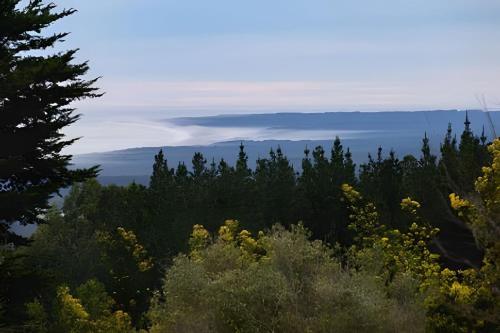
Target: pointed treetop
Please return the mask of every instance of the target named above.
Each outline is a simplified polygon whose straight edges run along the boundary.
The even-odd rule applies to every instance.
[[[470,130],[470,126],[471,122],[469,121],[468,112],[469,111],[466,111],[466,115],[464,124],[465,126],[465,131],[469,132]]]
[[[202,153],[198,152],[196,152],[193,157],[192,162],[192,173],[193,177],[197,178],[203,175],[205,171],[205,166],[207,161],[204,157]]]
[[[178,165],[177,169],[175,174],[178,179],[181,178],[185,178],[188,176],[188,172],[187,167],[186,167],[184,162],[179,162]]]
[[[429,146],[429,138],[427,136],[427,132],[424,132],[424,138],[422,139],[423,147],[422,149],[424,150],[425,149],[429,150],[430,149]]]
[[[391,147],[389,154],[390,158],[393,159],[395,158],[395,152]]]
[[[480,139],[482,144],[485,145],[487,140],[487,138],[485,134],[484,124],[482,127],[482,131]]]
[[[168,171],[167,159],[166,159],[162,149],[160,149],[158,153],[154,157],[153,172],[152,176],[158,176],[160,177],[166,175]]]
[[[348,146],[345,154],[346,159],[347,159],[351,158],[352,154],[350,151],[350,149]]]
[[[309,157],[310,151],[308,148],[307,144],[304,151],[304,153],[307,159]]]
[[[276,153],[275,153],[273,148],[270,148],[269,155],[271,159],[271,160],[275,160],[276,158]]]
[[[282,151],[280,145],[278,145],[276,152],[278,156],[281,156],[282,155]]]
[[[444,144],[450,144],[452,141],[452,125],[449,121],[447,131],[444,142],[446,143]]]
[[[425,132],[424,138],[422,140],[422,145],[421,149],[422,155],[420,162],[423,166],[435,166],[436,156],[432,155],[430,145],[429,143],[430,141]]]
[[[210,173],[211,175],[215,175],[217,169],[217,165],[215,161],[215,158],[213,157],[212,156],[212,160],[210,164]]]
[[[251,174],[251,170],[248,167],[248,157],[245,151],[244,150],[244,146],[242,140],[240,143],[240,151],[238,156],[238,160],[236,162],[236,170],[238,174],[242,177],[247,177]]]
[[[380,163],[382,160],[382,148],[383,147],[379,146],[377,152],[377,159]]]

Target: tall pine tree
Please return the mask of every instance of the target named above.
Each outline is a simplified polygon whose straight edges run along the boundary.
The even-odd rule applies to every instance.
[[[76,139],[66,139],[60,131],[80,118],[70,104],[77,100],[100,96],[94,86],[95,80],[88,81],[83,79],[89,68],[87,63],[74,63],[75,50],[46,55],[46,50],[63,41],[68,33],[58,33],[51,35],[45,35],[41,32],[53,23],[76,12],[72,10],[55,11],[55,4],[43,4],[41,0],[32,0],[27,3],[17,0],[0,0],[0,143],[0,225],[0,233],[5,231],[12,222],[33,223],[38,221],[38,217],[48,206],[48,201],[52,194],[62,188],[96,175],[97,168],[73,170],[69,168],[72,156],[61,153],[62,149],[74,143]]]

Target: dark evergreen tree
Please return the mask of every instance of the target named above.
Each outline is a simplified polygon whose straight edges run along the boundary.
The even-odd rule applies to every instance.
[[[235,171],[222,157],[217,166],[217,176],[213,186],[211,188],[210,195],[213,202],[215,214],[218,218],[219,221],[231,218],[239,218],[235,215],[232,214],[238,214],[238,209],[233,205],[234,199],[234,175]],[[207,226],[211,231],[217,228],[217,223],[214,221]]]
[[[449,206],[448,196],[452,192],[465,195],[473,190],[475,180],[481,173],[481,167],[489,163],[490,158],[486,146],[486,138],[483,131],[481,138],[474,135],[470,126],[471,125],[467,112],[466,114],[463,131],[458,144],[456,137],[452,135],[451,125],[448,126],[447,133],[441,147],[441,157],[438,164],[439,172],[437,195],[433,195],[422,203],[425,208],[422,212],[433,224],[441,229],[436,242],[442,255],[443,260],[448,266],[461,268],[479,265],[482,255],[475,242],[470,228],[453,213]],[[422,174],[419,178],[432,180],[429,174]],[[431,187],[427,187],[425,192],[430,195]]]
[[[344,177],[345,183],[350,184],[355,184],[357,183],[356,174],[356,166],[353,161],[352,158],[352,153],[351,153],[349,148],[347,148],[347,150],[345,154],[344,165]]]
[[[145,206],[149,208],[149,217],[151,219],[140,228],[147,236],[143,238],[148,240],[150,249],[155,253],[175,253],[176,249],[173,248],[176,242],[173,238],[172,224],[177,210],[175,206],[175,196],[177,192],[174,181],[174,169],[169,169],[167,161],[162,150],[160,149],[159,153],[154,158],[153,171],[150,180],[148,201]]]
[[[439,203],[440,190],[439,189],[440,184],[438,167],[436,162],[437,158],[431,151],[429,138],[425,132],[422,140],[421,155],[419,160],[412,156],[406,156],[400,164],[402,172],[401,177],[402,186],[401,187],[401,195],[404,197],[410,197],[418,201],[424,206],[434,205]],[[425,178],[425,182],[421,181]]]
[[[337,136],[334,141],[334,143],[331,152],[331,157],[330,161],[333,173],[334,172],[341,172],[344,166],[344,154],[342,145],[339,137]]]
[[[469,193],[473,191],[474,187],[474,183],[477,177],[481,175],[481,168],[489,162],[489,155],[485,145],[481,143],[481,139],[474,135],[470,127],[470,123],[467,112],[464,124],[464,130],[462,133],[459,145],[458,152],[459,165],[458,163],[459,180],[460,192],[464,193]]]
[[[479,140],[475,138],[473,133],[470,127],[470,122],[468,118],[468,114],[466,112],[466,118],[464,124],[464,129],[460,138],[459,148],[458,152],[459,160],[459,166],[460,184],[463,190],[467,192],[472,191],[474,177],[473,176],[475,172],[476,166],[475,154],[476,146],[479,145]]]
[[[189,173],[187,167],[186,167],[184,162],[179,162],[178,166],[175,172],[175,181],[178,186],[182,186],[183,185],[189,181]]]
[[[295,193],[296,183],[294,170],[290,163],[279,146],[275,152],[271,149],[268,159],[258,159],[255,172],[256,200],[256,207],[259,212],[260,225],[267,227],[271,227],[274,223],[280,223],[283,225],[288,225],[296,222],[295,207],[294,202],[296,198]]]
[[[230,166],[228,164],[222,157],[217,168],[218,174],[221,177],[227,177],[234,172],[233,168]]]
[[[310,173],[312,168],[312,165],[311,160],[309,156],[310,155],[310,151],[306,145],[306,147],[304,151],[304,157],[302,160],[302,171],[303,175],[306,175]]]
[[[298,180],[297,199],[298,213],[297,215],[312,232],[315,237],[323,239],[330,242],[339,242],[345,244],[349,241],[349,234],[347,230],[348,220],[348,213],[341,201],[342,196],[341,189],[341,185],[345,183],[355,184],[354,166],[349,152],[347,160],[339,138],[337,137],[334,141],[331,153],[330,159],[326,158],[324,149],[320,146],[316,147],[312,153],[312,162],[309,158],[309,149],[305,151],[305,157],[302,162],[303,171]]]
[[[459,162],[458,155],[457,142],[456,137],[452,136],[452,129],[451,124],[449,122],[446,135],[442,144],[440,148],[441,153],[441,157],[439,163],[439,168],[441,175],[442,186],[458,193],[459,189],[459,183],[460,181],[458,164]]]
[[[44,5],[41,0],[33,0],[26,3],[19,0],[0,0],[0,143],[0,228],[5,232],[10,222],[18,220],[24,223],[33,223],[38,221],[38,215],[48,208],[48,199],[61,188],[97,175],[97,168],[73,170],[69,168],[71,156],[60,153],[62,149],[74,143],[76,139],[65,139],[61,130],[80,118],[69,104],[76,100],[100,96],[94,87],[95,80],[86,81],[83,77],[89,69],[87,63],[74,63],[75,50],[46,55],[39,52],[54,47],[56,43],[63,41],[67,33],[45,35],[41,32],[55,22],[74,13],[74,9],[56,12],[54,3]]]
[[[212,158],[212,163],[211,161],[210,166],[208,172],[209,178],[214,180],[216,178],[217,174],[217,165],[214,158]]]
[[[379,185],[381,189],[379,194],[375,191],[370,194],[375,198],[385,198],[386,202],[377,202],[381,207],[385,207],[382,217],[393,216],[392,220],[385,221],[386,224],[392,221],[400,221],[400,227],[405,227],[409,222],[404,214],[402,215],[397,204],[403,197],[410,197],[418,201],[422,207],[419,211],[424,220],[428,221],[435,227],[440,229],[438,236],[434,241],[435,251],[441,254],[441,259],[447,266],[457,268],[470,267],[472,263],[481,259],[471,233],[464,223],[458,220],[450,209],[448,196],[452,189],[459,187],[452,185],[459,182],[458,169],[459,162],[456,141],[452,135],[451,125],[449,125],[444,141],[441,146],[442,158],[438,165],[436,156],[431,153],[430,141],[426,134],[422,140],[421,156],[418,160],[412,156],[406,156],[400,164],[401,174],[400,179],[396,181],[397,187],[391,190],[399,195],[391,199],[383,189],[385,181],[381,180]],[[364,188],[366,179],[363,175],[361,182]],[[450,174],[458,177],[453,180],[448,179]]]
[[[427,133],[425,133],[422,142],[422,146],[421,150],[422,154],[420,161],[421,166],[425,168],[429,167],[433,169],[436,165],[436,156],[431,153],[431,150],[429,142],[429,138],[427,137]]]
[[[188,203],[190,215],[190,219],[193,225],[196,224],[210,225],[214,217],[212,209],[214,205],[213,200],[210,196],[210,188],[214,179],[210,177],[210,173],[206,166],[207,161],[201,152],[196,152],[193,157],[192,162],[192,170],[190,173],[191,181],[189,186],[184,190],[188,193],[189,199]]]
[[[191,174],[192,176],[195,180],[199,180],[206,175],[207,170],[206,169],[206,164],[207,162],[202,153],[198,152],[194,154],[192,161],[192,170]]]
[[[149,186],[152,191],[161,193],[165,190],[172,181],[174,171],[169,168],[162,149],[161,148],[159,152],[154,158],[153,171],[150,178],[150,182]]]
[[[244,152],[244,147],[243,142],[241,142],[239,147],[239,151],[238,158],[236,162],[236,167],[235,169],[237,177],[241,178],[242,179],[247,179],[251,176],[252,172],[252,171],[248,166],[248,157],[245,151]]]
[[[377,151],[377,158],[375,161],[370,154],[368,163],[360,165],[360,187],[365,194],[371,201],[375,203],[381,216],[382,221],[387,225],[404,229],[407,226],[399,208],[401,199],[404,197],[402,186],[402,176],[403,172],[401,164],[394,151],[390,150],[388,158],[384,158],[382,154],[382,149],[380,146]]]

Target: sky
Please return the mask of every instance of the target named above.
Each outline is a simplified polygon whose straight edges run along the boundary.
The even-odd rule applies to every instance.
[[[484,95],[489,107],[500,107],[500,1],[494,0],[190,0],[54,0],[62,8],[75,8],[79,12],[51,27],[51,31],[71,31],[62,48],[79,48],[78,60],[88,60],[91,67],[89,77],[101,77],[98,84],[106,94],[101,99],[85,101],[77,105],[84,119],[70,134],[88,136],[88,129],[95,125],[108,126],[106,122],[147,122],[146,128],[156,120],[177,116],[288,111],[355,111],[454,109],[478,108],[477,96]],[[119,131],[128,132],[127,125]]]

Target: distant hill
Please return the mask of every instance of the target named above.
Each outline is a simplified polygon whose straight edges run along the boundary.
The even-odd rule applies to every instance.
[[[210,116],[206,117],[189,117],[169,119],[165,121],[179,125],[195,125],[207,127],[261,127],[282,129],[313,130],[330,130],[385,131],[409,130],[421,132],[426,130],[430,133],[441,126],[445,128],[450,121],[455,127],[462,128],[466,111],[448,110],[434,110],[432,111],[392,112],[335,112],[313,113],[288,113]],[[468,111],[469,117],[476,129],[480,129],[486,118],[484,112],[477,110]],[[492,112],[496,121],[500,121],[500,116],[498,112]]]
[[[230,115],[205,117],[179,118],[164,120],[179,126],[195,126],[219,128],[254,128],[279,129],[282,137],[288,135],[293,138],[295,132],[311,133],[322,131],[322,136],[331,132],[331,137],[324,140],[243,140],[252,168],[257,157],[266,157],[271,149],[279,146],[299,171],[305,147],[313,148],[320,144],[328,151],[336,134],[340,134],[344,148],[349,147],[357,164],[365,162],[369,153],[375,154],[380,145],[386,154],[393,149],[399,157],[409,154],[419,155],[422,137],[426,132],[431,141],[431,146],[435,153],[439,153],[439,146],[450,122],[458,138],[462,131],[466,112],[453,110],[437,111],[399,112],[342,112],[320,113],[293,113]],[[183,161],[189,168],[194,152],[202,152],[210,164],[212,158],[218,161],[222,158],[232,164],[237,157],[240,140],[197,146],[153,147],[134,148],[116,151],[78,155],[72,159],[76,167],[83,167],[98,164],[103,168],[99,179],[103,183],[127,184],[133,181],[143,184],[147,184],[154,156],[162,147],[172,168]],[[486,135],[491,138],[490,127],[485,114],[480,111],[469,111],[468,115],[475,133],[480,134],[484,125]],[[494,125],[500,132],[500,112],[490,112]]]

